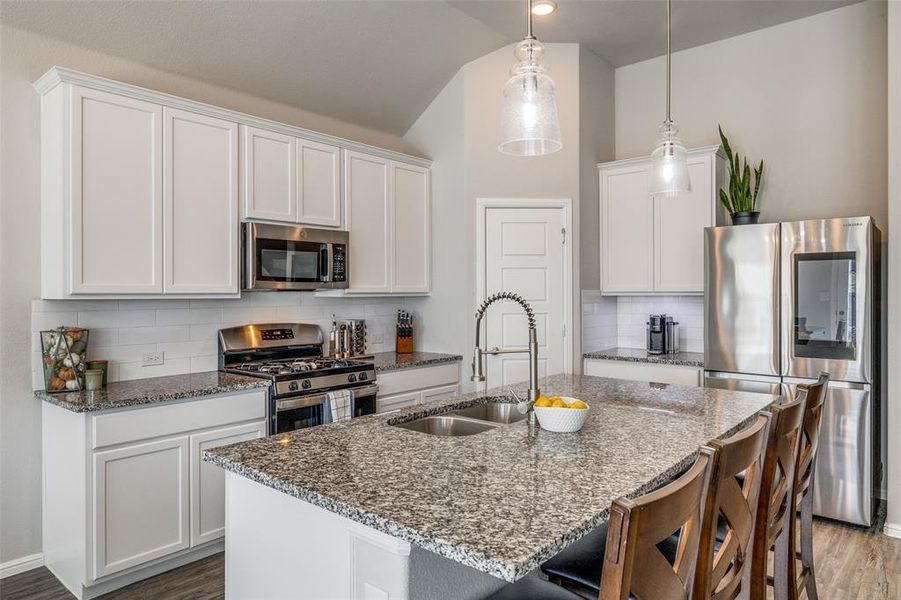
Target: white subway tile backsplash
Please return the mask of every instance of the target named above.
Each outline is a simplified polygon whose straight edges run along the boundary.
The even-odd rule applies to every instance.
[[[622,296],[617,299],[617,346],[631,348],[646,348],[646,324],[649,314],[663,314],[672,315],[680,325],[680,349],[689,352],[703,352],[703,298],[699,296]]]
[[[156,311],[152,310],[124,310],[109,311],[87,311],[78,313],[78,326],[86,328],[113,328],[151,326],[156,324]]]
[[[172,309],[157,310],[156,315],[156,325],[180,325],[189,324],[220,323],[222,320],[222,309],[218,308],[190,309],[186,308]]]
[[[181,325],[177,326],[147,327],[120,328],[119,332],[119,344],[150,343],[180,341],[184,341],[189,339],[190,330],[188,325]]]
[[[32,376],[35,389],[44,388],[38,331],[63,326],[78,326],[90,329],[88,357],[110,360],[108,380],[115,381],[218,369],[218,330],[225,327],[264,322],[304,322],[318,325],[327,337],[333,314],[337,319],[366,318],[368,352],[380,352],[394,349],[394,326],[396,311],[404,307],[404,298],[318,297],[311,293],[282,292],[276,293],[252,293],[233,299],[172,300],[168,299],[136,300],[32,300]],[[141,365],[144,352],[164,352],[164,364],[145,367]]]

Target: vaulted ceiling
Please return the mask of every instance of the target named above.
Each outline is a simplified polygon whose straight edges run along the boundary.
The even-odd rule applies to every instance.
[[[305,108],[321,114],[395,134],[403,134],[462,65],[524,36],[524,0],[303,0],[288,2],[237,0],[209,2],[121,0],[49,1],[24,2],[3,0],[0,17],[7,24],[160,69]],[[663,53],[663,2],[654,0],[557,0],[559,11],[547,17],[535,17],[535,32],[543,42],[581,42],[613,65],[619,66],[655,57]],[[675,0],[673,12],[674,48],[687,48],[851,4],[857,0]]]

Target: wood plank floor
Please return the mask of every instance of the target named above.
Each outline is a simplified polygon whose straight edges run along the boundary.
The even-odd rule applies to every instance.
[[[901,539],[890,538],[881,534],[883,519],[879,519],[875,528],[868,530],[823,520],[816,520],[814,536],[818,589],[820,598],[824,600],[901,600]],[[219,554],[137,583],[104,596],[102,600],[211,600],[224,598],[224,554]],[[46,568],[40,568],[0,580],[0,600],[69,600],[73,598]]]

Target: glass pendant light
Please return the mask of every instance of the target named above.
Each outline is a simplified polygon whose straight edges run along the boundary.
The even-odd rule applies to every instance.
[[[541,62],[544,52],[544,45],[532,35],[532,23],[531,0],[527,0],[528,29],[527,36],[516,46],[515,55],[518,61],[511,69],[511,76],[504,86],[504,99],[498,148],[504,154],[520,156],[535,156],[553,153],[562,148],[554,82],[547,74],[547,69]]]
[[[651,195],[674,196],[680,193],[690,191],[691,187],[687,163],[686,150],[678,136],[679,128],[671,119],[671,0],[666,0],[666,17],[667,37],[666,60],[666,119],[659,127],[658,132],[660,136],[651,156],[652,161],[649,191]]]

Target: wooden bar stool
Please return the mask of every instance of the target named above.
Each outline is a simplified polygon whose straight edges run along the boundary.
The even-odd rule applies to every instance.
[[[691,578],[695,565],[700,537],[702,505],[709,478],[713,449],[703,448],[691,469],[669,484],[636,499],[619,498],[611,504],[607,539],[599,549],[599,564],[604,576],[599,578],[599,589],[592,594],[604,600],[625,600],[631,597],[651,600],[688,600],[691,589]],[[575,598],[582,598],[550,582],[542,588],[533,582],[522,583],[524,579],[503,588],[488,600],[518,600],[556,598],[559,593],[549,588],[555,588]],[[676,549],[674,560],[668,559],[660,549],[660,542],[670,540],[677,531],[683,532],[675,541]]]
[[[771,416],[763,411],[753,424],[725,440],[711,440],[710,445],[715,451],[710,483],[704,505],[704,517],[692,598],[696,600],[731,600],[749,595],[752,540],[757,514],[757,505],[761,486],[763,459]],[[721,544],[717,542],[718,530],[723,532]],[[743,481],[739,483],[738,476],[743,476]]]
[[[814,568],[812,520],[813,494],[818,443],[818,437],[829,378],[829,374],[822,371],[817,382],[808,386],[798,385],[799,396],[806,387],[806,401],[793,489],[794,507],[790,524],[789,545],[786,577],[788,584],[785,590],[776,589],[776,600],[797,600],[801,595],[801,590],[806,590],[808,600],[818,600]],[[799,570],[797,559],[802,564]]]
[[[751,600],[765,600],[767,596],[768,574],[768,561],[772,550],[774,557],[774,579],[773,584],[776,589],[788,589],[788,562],[791,556],[789,540],[793,510],[795,471],[807,393],[807,388],[800,389],[793,402],[772,407],[771,419],[761,475],[761,484],[752,545],[751,571],[749,592]]]

